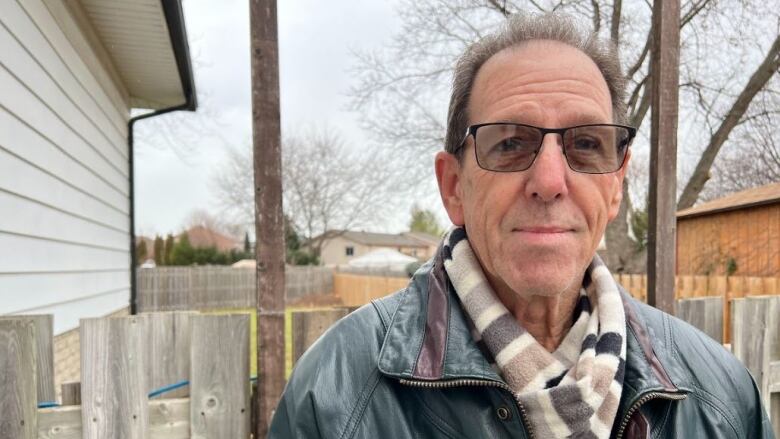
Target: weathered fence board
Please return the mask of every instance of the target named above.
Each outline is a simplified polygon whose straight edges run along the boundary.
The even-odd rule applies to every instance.
[[[243,439],[248,437],[250,413],[249,388],[249,315],[195,315],[191,320],[192,337],[190,393],[191,397],[190,418],[192,436],[204,439],[214,439],[229,438]]]
[[[83,439],[102,439],[113,437],[128,439],[148,439],[148,408],[146,374],[145,324],[143,315],[130,317],[112,318],[82,319],[80,325],[81,355],[82,413]]]
[[[677,301],[677,317],[689,323],[720,343],[722,343],[723,335],[723,297],[695,297],[697,298],[681,299]]]
[[[36,327],[37,363],[37,394],[38,402],[54,402],[56,398],[54,375],[53,342],[53,315],[48,314],[46,315],[30,315],[8,316],[0,316],[0,320],[9,320],[22,319],[32,321]]]
[[[190,319],[193,314],[185,312],[144,313],[147,335],[145,336],[147,352],[146,360],[147,392],[182,381],[189,380],[190,374]],[[187,386],[165,393],[165,398],[185,397],[189,395],[189,390]]]
[[[780,361],[780,296],[756,296],[732,300],[732,350],[735,356],[743,362],[755,379],[761,393],[763,402],[772,419],[776,434],[780,434],[780,408],[776,407],[778,400],[778,393],[771,394],[780,384],[776,381],[775,364]]]
[[[347,315],[350,311],[345,308],[337,308],[335,309],[296,311],[291,312],[292,322],[292,349],[293,361],[297,362],[301,355],[331,326],[337,321]]]
[[[36,326],[34,322],[28,319],[16,319],[14,320],[0,320],[0,370],[2,374],[0,381],[0,438],[25,439],[35,439],[38,427],[37,406],[36,365],[37,361]]]
[[[61,406],[81,405],[81,382],[68,382],[62,384],[61,389]]]
[[[342,273],[334,273],[334,290],[336,295],[345,306],[358,306],[366,304],[373,300],[399,290],[407,286],[410,279],[398,277],[376,277]]]

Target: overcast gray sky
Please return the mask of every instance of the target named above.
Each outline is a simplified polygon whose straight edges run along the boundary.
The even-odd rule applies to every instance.
[[[247,144],[251,135],[250,81],[248,0],[184,0],[184,10],[191,51],[195,64],[196,87],[204,94],[199,111],[217,120],[223,142],[211,138],[197,139],[193,145],[179,149],[178,155],[146,130],[138,129],[136,160],[136,197],[137,233],[144,234],[178,232],[192,209],[205,209],[215,213],[219,212],[211,186],[212,176],[225,154],[226,144],[238,145]],[[352,82],[348,71],[352,63],[349,49],[367,49],[379,46],[390,38],[399,25],[392,0],[355,1],[351,0],[298,0],[278,2],[282,131],[303,124],[336,126],[350,144],[358,145],[367,139],[359,127],[356,115],[346,110],[347,99],[344,95]],[[399,217],[386,228],[396,229],[407,220]],[[186,163],[181,160],[182,151],[186,151]]]

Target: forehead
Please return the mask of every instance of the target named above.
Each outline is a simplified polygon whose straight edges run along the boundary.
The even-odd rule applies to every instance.
[[[608,123],[612,121],[612,113],[610,93],[603,76],[594,61],[580,50],[560,42],[536,40],[502,50],[487,60],[479,70],[475,78],[469,103],[469,114],[470,124],[497,121],[512,121],[544,125],[553,123],[559,126],[583,123]]]

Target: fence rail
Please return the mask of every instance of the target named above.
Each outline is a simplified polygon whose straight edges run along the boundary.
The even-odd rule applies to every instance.
[[[254,269],[208,266],[210,267],[165,267],[137,270],[138,306],[139,312],[152,311],[196,310],[224,308],[254,308],[256,301],[256,273]],[[285,269],[286,299],[292,301],[310,295],[333,294],[333,272],[329,268],[312,266],[296,267],[290,266]]]

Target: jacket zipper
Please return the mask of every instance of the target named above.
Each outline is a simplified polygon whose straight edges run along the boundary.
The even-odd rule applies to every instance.
[[[644,404],[653,399],[663,399],[679,401],[687,398],[686,394],[680,394],[660,392],[649,392],[636,401],[627,411],[621,423],[615,439],[621,439],[628,423],[633,414]]]
[[[400,379],[401,384],[414,387],[429,388],[447,388],[465,386],[478,386],[495,387],[503,389],[507,391],[511,394],[517,405],[521,415],[521,421],[530,439],[534,438],[534,432],[531,426],[527,421],[527,414],[524,406],[508,385],[498,382],[486,380],[472,379],[459,379],[440,381],[423,381]]]

